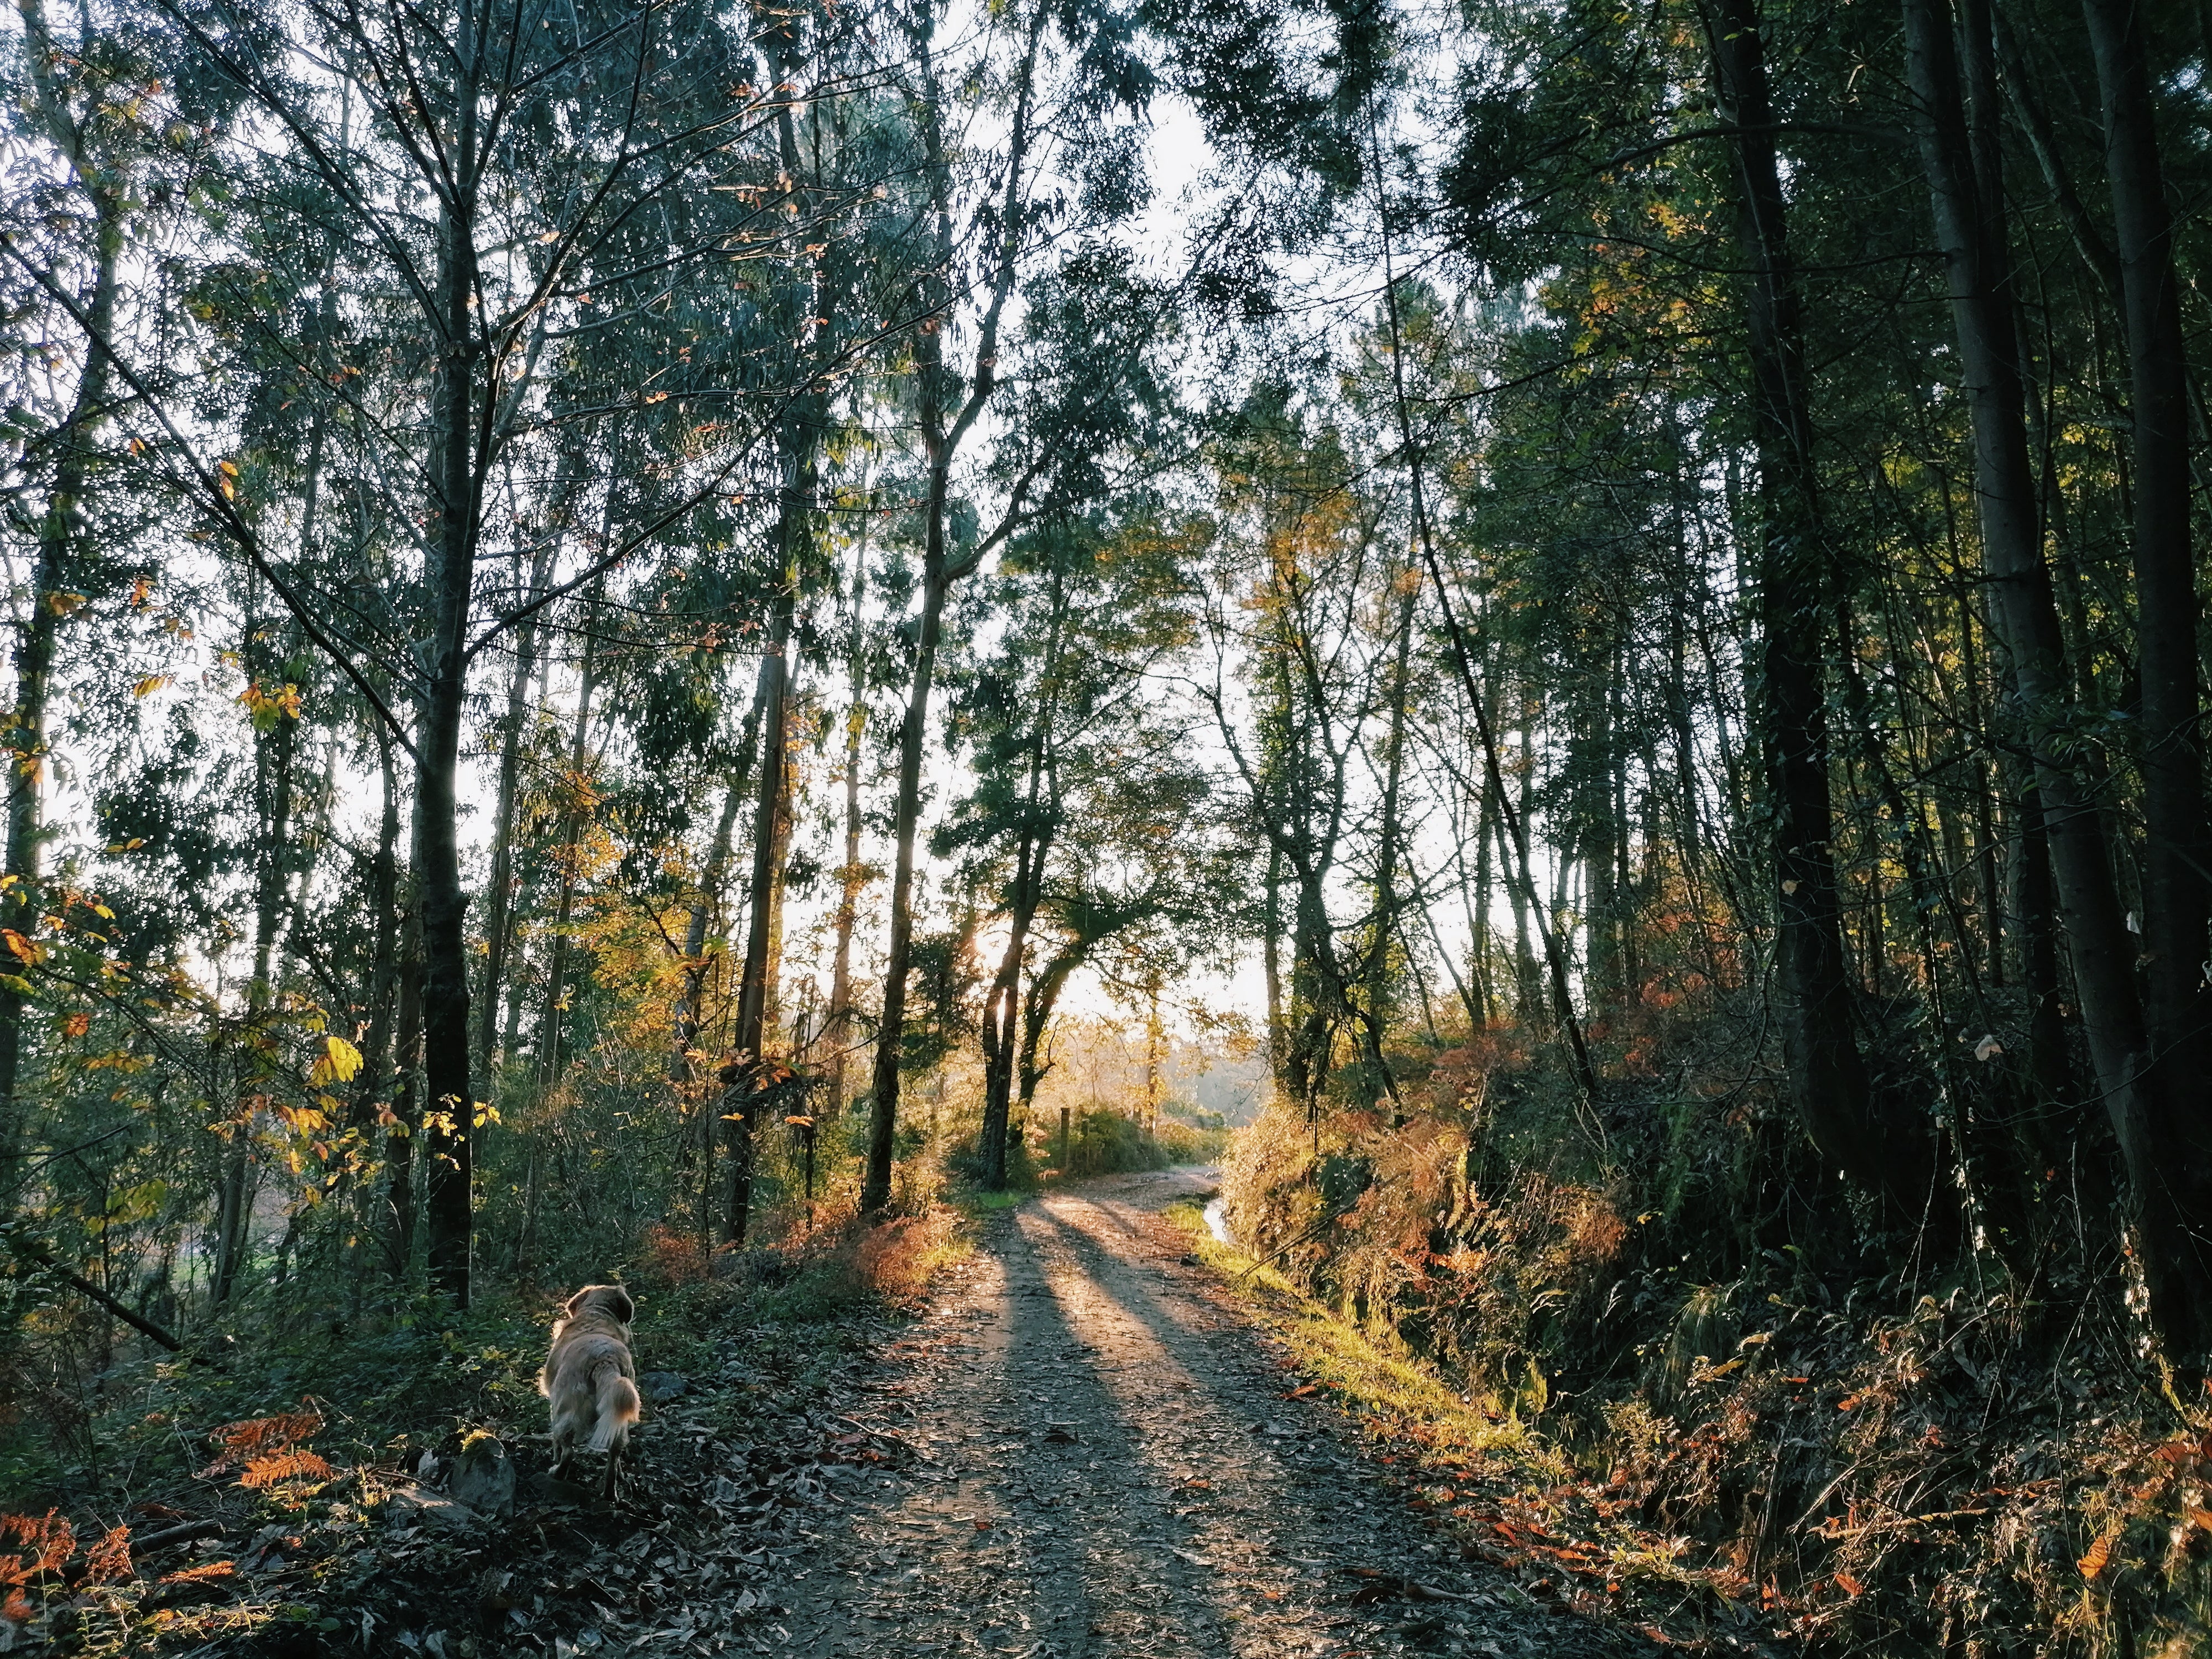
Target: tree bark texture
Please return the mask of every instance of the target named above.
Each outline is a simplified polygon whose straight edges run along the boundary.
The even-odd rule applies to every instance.
[[[465,1309],[471,1297],[474,1108],[469,1023],[471,1000],[458,828],[457,780],[465,706],[466,650],[482,489],[477,380],[480,354],[474,336],[475,252],[472,179],[454,180],[441,213],[438,298],[441,333],[433,446],[434,503],[438,520],[431,562],[429,652],[419,705],[414,869],[420,926],[424,1106],[421,1158],[430,1285]],[[473,40],[465,26],[459,44],[461,65],[456,154],[473,166],[477,153]]]
[[[1789,247],[1774,121],[1756,0],[1717,0],[1705,22],[1723,116],[1734,129],[1741,237],[1752,271],[1744,292],[1752,372],[1752,423],[1759,464],[1756,580],[1762,635],[1755,678],[1772,841],[1777,1011],[1792,1097],[1823,1162],[1886,1200],[1895,1218],[1917,1218],[1927,1206],[1934,1170],[1931,1124],[1905,1126],[1888,1134],[1875,1121],[1843,942],[1841,906],[1834,863],[1825,657],[1834,582],[1820,513],[1797,280]]]
[[[2073,688],[2043,549],[2035,478],[2028,452],[2013,316],[2011,258],[2001,200],[1991,200],[1975,169],[1951,17],[1942,0],[1905,0],[1905,18],[1918,140],[1948,276],[1972,418],[1984,546],[1996,610],[2012,660],[2017,715],[2034,752],[2037,799],[2093,1065],[2130,1177],[2141,1261],[2154,1319],[2177,1358],[2201,1357],[2212,1330],[2212,1276],[2195,1231],[2203,1214],[2188,1182],[2194,1121],[2176,1080],[2153,1062],[2148,1030],[2134,976],[2134,950],[2123,919],[2096,801],[2052,744],[2073,708]]]

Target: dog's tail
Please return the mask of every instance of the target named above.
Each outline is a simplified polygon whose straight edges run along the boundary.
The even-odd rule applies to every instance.
[[[605,1453],[626,1438],[629,1425],[637,1421],[641,1412],[640,1397],[632,1379],[623,1375],[617,1364],[610,1360],[598,1368],[593,1380],[597,1416],[587,1449],[595,1453]]]

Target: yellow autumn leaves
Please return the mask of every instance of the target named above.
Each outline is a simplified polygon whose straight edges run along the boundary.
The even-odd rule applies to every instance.
[[[328,1088],[331,1084],[350,1081],[357,1073],[362,1062],[361,1052],[349,1042],[335,1035],[325,1035],[310,1071],[310,1083],[318,1089]]]

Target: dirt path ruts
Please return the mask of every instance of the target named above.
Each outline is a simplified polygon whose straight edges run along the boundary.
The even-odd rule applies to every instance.
[[[782,1590],[770,1649],[809,1656],[1003,1655],[1022,1659],[1445,1654],[1614,1656],[1651,1651],[1628,1634],[1534,1609],[1493,1571],[1465,1564],[1395,1498],[1329,1407],[1283,1399],[1283,1376],[1263,1339],[1205,1273],[1183,1261],[1182,1242],[1157,1215],[1173,1199],[1206,1190],[1206,1171],[1103,1180],[1046,1195],[994,1220],[976,1256],[916,1332],[891,1347],[860,1417],[896,1430],[923,1455],[915,1468],[883,1474],[798,1559]],[[1354,1602],[1359,1566],[1412,1577],[1462,1599]]]

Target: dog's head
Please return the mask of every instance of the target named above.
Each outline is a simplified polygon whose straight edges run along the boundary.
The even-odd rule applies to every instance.
[[[564,1314],[572,1318],[588,1308],[604,1312],[623,1325],[628,1326],[634,1318],[635,1306],[631,1297],[623,1286],[615,1285],[594,1285],[585,1286],[572,1296],[564,1305]]]

